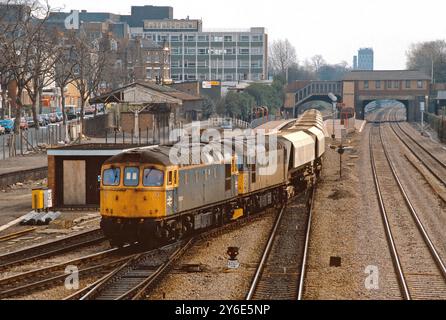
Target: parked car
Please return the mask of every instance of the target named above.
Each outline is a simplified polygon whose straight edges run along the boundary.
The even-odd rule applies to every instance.
[[[38,114],[38,118],[39,126],[47,126],[49,122],[49,119],[46,118],[44,114],[40,114],[39,116]]]
[[[21,130],[25,130],[29,129],[28,123],[26,118],[22,117],[21,116],[20,123],[20,128]]]
[[[70,112],[67,112],[66,115],[68,120],[72,120],[77,119],[78,115],[75,114]]]
[[[6,134],[5,133],[5,128],[0,125],[0,135]]]
[[[35,123],[33,117],[27,117],[26,120],[28,127],[31,128],[35,126]]]
[[[60,122],[63,121],[63,116],[62,112],[57,112],[56,115],[56,120],[57,118],[56,122]]]
[[[49,116],[50,123],[56,123],[57,121],[57,117],[56,113],[51,113],[47,116]]]
[[[9,133],[13,131],[14,129],[14,120],[12,119],[6,119],[4,120],[0,120],[0,126],[1,126],[5,129],[5,133]]]

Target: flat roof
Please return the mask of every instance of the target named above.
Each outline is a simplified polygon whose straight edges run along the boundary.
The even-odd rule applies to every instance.
[[[91,143],[89,144],[84,144],[64,146],[52,148],[47,150],[47,155],[54,156],[113,156],[123,152],[125,150],[137,148],[142,148],[147,147],[153,145],[143,144],[140,145],[136,144],[124,144],[120,143],[114,144]]]
[[[346,74],[343,79],[345,81],[350,81],[367,80],[371,81],[386,80],[430,80],[431,78],[422,72],[415,70],[383,70],[369,71],[355,70]]]

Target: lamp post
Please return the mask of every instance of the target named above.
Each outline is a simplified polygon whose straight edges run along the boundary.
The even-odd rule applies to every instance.
[[[337,98],[334,94],[330,92],[328,95],[332,102],[333,109],[332,120],[332,139],[335,140],[335,124],[336,108]]]

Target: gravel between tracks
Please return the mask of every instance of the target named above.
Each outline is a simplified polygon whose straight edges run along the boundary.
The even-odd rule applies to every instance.
[[[257,264],[260,259],[273,222],[273,214],[268,214],[259,219],[243,227],[208,240],[199,242],[186,253],[177,264],[177,266],[192,264],[203,266],[203,272],[192,273],[184,272],[176,269],[165,277],[162,283],[146,298],[150,300],[160,300],[164,298],[170,300],[189,300],[204,299],[221,300],[244,299],[248,291]],[[226,251],[229,246],[240,247],[238,259],[241,265],[238,270],[227,270],[227,258]]]
[[[399,288],[391,260],[376,196],[371,170],[368,143],[369,125],[362,133],[353,135],[350,144],[353,148],[352,152],[347,152],[343,157],[343,177],[339,180],[339,155],[331,149],[327,149],[322,176],[318,186],[316,197],[309,252],[308,269],[305,284],[304,299],[401,299]],[[378,289],[367,289],[365,284],[369,273],[365,273],[369,266],[376,266],[378,270]],[[341,267],[330,266],[331,257],[341,258]]]

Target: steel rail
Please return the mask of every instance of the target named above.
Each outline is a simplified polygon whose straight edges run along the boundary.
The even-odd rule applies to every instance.
[[[393,235],[388,218],[387,212],[385,208],[380,185],[377,173],[376,164],[373,150],[372,127],[369,133],[369,148],[373,178],[380,210],[385,229],[386,237],[389,243],[390,251],[394,266],[401,289],[403,296],[406,300],[411,300],[411,296],[408,287],[402,268],[401,263],[396,246]]]
[[[439,254],[435,246],[430,238],[413,205],[406,191],[403,186],[395,168],[396,168],[393,162],[390,158],[388,151],[386,147],[382,136],[381,127],[379,127],[379,134],[381,143],[383,147],[384,153],[391,170],[392,174],[396,181],[406,203],[417,227],[419,230],[441,273],[445,281],[446,279],[446,267]]]
[[[393,125],[389,125],[396,136],[409,150],[423,165],[438,181],[446,187],[446,181],[435,172],[414,150],[401,136],[402,135],[398,134]],[[431,153],[423,147],[405,132],[404,131],[398,124],[399,129],[407,136],[419,146],[419,147],[436,161],[441,164],[443,168],[446,168],[446,165],[443,163]]]
[[[305,240],[303,256],[300,275],[299,279],[298,290],[297,300],[303,300],[304,284],[305,277],[306,273],[306,268],[308,257],[311,229],[312,219],[314,204],[316,189],[316,185],[314,185],[312,191],[310,205],[307,222]]]
[[[0,256],[0,270],[22,263],[36,260],[48,257],[49,256],[67,252],[68,251],[91,245],[105,240],[105,239],[100,228],[88,231],[67,237],[53,241],[47,242],[9,253]],[[92,237],[94,238],[82,241],[80,241],[84,238]]]
[[[260,262],[258,266],[246,298],[246,300],[251,300],[256,290],[258,282],[259,282],[264,269],[272,247],[273,245],[277,230],[279,226],[283,216],[286,206],[283,206],[276,220],[272,229],[267,243],[265,248]]]

